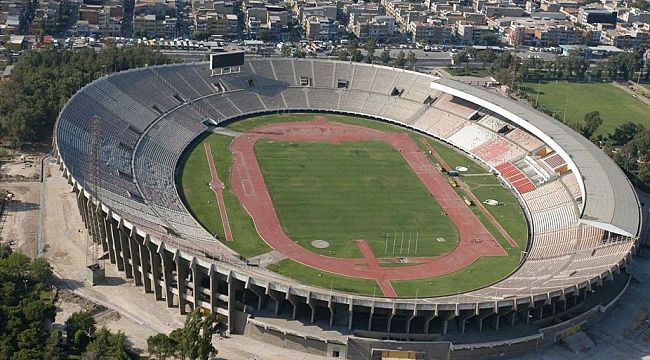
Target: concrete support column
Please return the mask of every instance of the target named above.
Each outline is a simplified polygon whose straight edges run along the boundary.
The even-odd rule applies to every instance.
[[[178,294],[178,299],[179,311],[181,315],[185,315],[187,313],[186,306],[188,302],[185,297],[187,293],[186,280],[187,282],[187,272],[185,266],[183,266],[183,261],[181,257],[179,252],[177,251],[174,258],[176,265],[177,288]]]
[[[192,277],[193,297],[193,309],[197,309],[200,307],[199,302],[199,295],[201,292],[200,290],[201,284],[200,278],[201,276],[195,261],[194,258],[190,265]]]
[[[228,295],[227,293],[228,299],[228,305],[227,303],[228,308],[227,331],[230,335],[234,330],[233,321],[233,316],[232,316],[234,309],[235,293],[234,280],[232,276],[232,272],[230,272],[227,277]]]
[[[280,307],[283,300],[283,298],[279,295],[275,294],[273,290],[267,289],[267,294],[275,303],[274,315],[279,315]]]
[[[165,298],[168,307],[173,307],[173,294],[172,290],[173,282],[172,266],[171,255],[161,246],[158,251],[159,251],[162,267],[162,273],[165,286]]]
[[[410,334],[410,329],[412,320],[417,316],[417,309],[416,307],[408,318],[407,317],[406,324],[406,333],[409,334]]]
[[[311,293],[308,293],[307,297],[306,302],[309,307],[311,312],[310,315],[310,323],[313,324],[315,323],[316,315],[316,306],[313,305],[313,302],[311,298]]]
[[[125,265],[124,252],[122,246],[121,235],[123,226],[123,222],[121,219],[116,228],[114,234],[114,242],[116,259],[116,263],[118,270],[124,272],[125,270]]]
[[[263,306],[264,302],[265,294],[266,296],[265,292],[258,290],[253,286],[249,284],[248,287],[248,289],[256,295],[258,300],[257,309],[257,310],[261,310]]]
[[[143,244],[138,246],[139,252],[139,257],[141,264],[142,271],[141,269],[144,291],[146,293],[152,293],[152,281],[149,275],[152,273],[150,259],[149,248],[145,245],[149,242],[148,236],[144,239]]]
[[[107,230],[108,230],[107,236],[108,252],[109,260],[111,264],[116,264],[115,243],[115,237],[117,229],[114,221],[110,218],[110,213],[109,216],[108,221],[109,221]]]
[[[456,318],[457,324],[458,329],[464,334],[465,333],[466,325],[466,320],[474,316],[476,311],[472,310],[471,311],[465,310],[461,310]]]
[[[162,290],[162,286],[160,285],[161,273],[162,270],[161,257],[156,251],[154,243],[149,242],[145,244],[147,245],[150,260],[152,277],[152,285],[154,294],[156,300],[163,300]]]
[[[129,248],[129,242],[127,236],[125,232],[126,228],[122,225],[120,228],[119,235],[120,248],[122,253],[123,267],[125,274],[126,278],[129,279],[133,278],[133,273],[130,261],[131,258]]]
[[[328,302],[328,307],[330,311],[330,313],[329,326],[332,327],[334,323],[335,315],[335,308],[331,298],[331,296]]]
[[[297,311],[298,303],[297,301],[293,299],[293,295],[289,294],[289,291],[287,291],[285,298],[293,307],[291,318],[293,320],[295,320],[297,315]]]
[[[374,304],[372,304],[370,310],[369,317],[368,326],[367,330],[370,331],[372,327],[372,319],[375,311]]]
[[[443,313],[438,315],[441,317],[443,327],[442,330],[442,335],[446,335],[448,332],[448,322],[455,317],[455,313],[452,311],[446,311]]]
[[[387,323],[387,327],[386,331],[390,333],[391,332],[391,328],[392,320],[396,313],[396,310],[394,306],[393,307],[393,308],[389,315],[388,316]]]
[[[136,286],[142,286],[143,281],[142,274],[140,268],[141,266],[139,245],[136,239],[135,228],[132,229],[135,229],[131,232],[131,236],[128,237],[128,242],[130,246],[129,251],[131,255],[131,260],[134,282]]]
[[[352,329],[353,321],[353,310],[354,306],[353,303],[353,299],[350,299],[349,307],[348,322],[348,330],[350,330]]]
[[[437,316],[437,312],[435,312],[425,318],[424,325],[424,334],[429,334],[429,330],[430,322]]]

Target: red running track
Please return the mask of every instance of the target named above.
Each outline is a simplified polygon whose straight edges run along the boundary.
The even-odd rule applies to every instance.
[[[385,281],[419,279],[447,274],[461,269],[469,265],[482,256],[507,256],[505,251],[446,181],[407,133],[389,133],[362,127],[319,120],[311,122],[288,122],[271,124],[257,128],[236,138],[231,146],[234,160],[231,170],[231,184],[233,192],[252,217],[259,234],[272,248],[301,263],[325,271],[342,275],[375,280],[380,284]],[[328,142],[337,144],[346,141],[379,140],[393,146],[403,157],[460,232],[460,244],[450,253],[432,258],[429,262],[407,268],[368,266],[368,260],[334,258],[314,253],[300,246],[285,234],[276,213],[254,153],[254,143],[263,138],[279,141]],[[396,296],[386,292],[385,296]],[[480,242],[473,241],[480,237]]]

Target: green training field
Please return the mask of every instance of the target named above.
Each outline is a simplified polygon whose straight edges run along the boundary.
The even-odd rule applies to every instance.
[[[362,257],[353,240],[365,239],[377,257],[413,256],[432,256],[447,253],[457,245],[459,236],[454,224],[445,216],[441,216],[442,209],[432,197],[400,154],[392,146],[380,141],[347,142],[340,144],[300,142],[293,143],[262,140],[255,145],[255,153],[281,224],[290,238],[314,252],[337,257]],[[331,245],[326,249],[315,249],[309,244],[315,239],[328,241]],[[416,253],[416,238],[418,245]]]
[[[367,141],[340,144],[299,142],[293,143],[262,140],[255,145],[255,153],[284,231],[300,245],[314,252],[337,257],[362,257],[353,240],[365,239],[377,257],[415,256],[415,238],[419,239],[417,256],[441,255],[452,250],[458,244],[458,233],[453,223],[441,213],[441,209],[399,153],[389,145],[378,141]],[[508,252],[508,257],[482,258],[466,268],[454,273],[433,278],[391,282],[400,297],[449,295],[482,287],[502,279],[515,269],[527,242],[527,225],[521,209],[512,193],[500,185],[497,179],[473,160],[442,143],[426,139],[451,166],[462,165],[470,169],[462,178],[479,199],[493,198],[501,202],[499,206],[487,208],[518,243],[520,249],[511,249],[506,241],[474,206],[473,211]],[[259,255],[272,250],[257,234],[252,220],[230,190],[231,136],[210,134],[196,144],[186,157],[179,185],[188,208],[207,230],[222,236],[223,230],[214,194],[208,187],[210,175],[203,143],[210,142],[220,179],[225,183],[224,198],[235,241],[224,243],[245,257]],[[268,266],[270,270],[310,285],[352,293],[382,296],[375,281],[332,274],[286,259]],[[257,117],[232,123],[227,126],[230,130],[245,131],[273,122],[296,121],[311,121],[319,114],[283,114]],[[382,122],[347,116],[326,114],[327,120],[395,132],[408,132],[422,148],[421,140],[426,138],[403,128]],[[310,245],[314,239],[327,240],[331,246],[326,249],[316,249]],[[406,271],[415,264],[386,262],[381,267],[398,266]]]
[[[619,89],[610,83],[572,83],[562,82],[542,82],[539,86],[540,91],[539,104],[547,109],[556,113],[562,118],[567,108],[566,115],[567,122],[582,122],[585,114],[594,111],[599,111],[603,122],[596,133],[604,135],[610,133],[618,126],[629,121],[642,124],[646,127],[650,126],[649,107],[641,101]],[[538,86],[538,82],[525,83],[534,101]]]

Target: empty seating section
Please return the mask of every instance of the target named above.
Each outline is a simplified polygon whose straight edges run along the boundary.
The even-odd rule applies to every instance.
[[[339,95],[337,92],[332,92],[331,90],[315,88],[309,88],[307,94],[309,101],[310,107],[317,109],[335,109],[338,107]]]
[[[405,123],[424,109],[425,105],[421,104],[415,105],[410,101],[405,100],[398,97],[389,97],[383,107],[383,109],[380,115],[385,118],[397,120]]]
[[[307,96],[306,91],[308,89],[300,88],[290,88],[284,91],[284,99],[286,103],[289,108],[298,109],[304,109],[308,108]]]
[[[526,175],[516,166],[512,163],[508,162],[500,165],[496,167],[496,170],[500,172],[502,177],[521,194],[531,191],[533,191],[536,187]]]
[[[354,76],[353,80],[351,84],[351,88],[364,91],[370,91],[373,80],[376,73],[376,68],[368,65],[357,64],[355,67]]]
[[[388,98],[386,95],[382,95],[374,93],[369,93],[368,97],[365,102],[362,108],[362,112],[373,115],[379,115],[384,105],[386,105]]]
[[[572,204],[567,204],[562,206],[551,208],[541,211],[535,212],[531,212],[531,219],[535,231],[544,232],[564,228],[576,223],[578,219],[575,208]]]
[[[520,128],[516,128],[505,135],[507,137],[519,145],[523,148],[530,152],[534,151],[544,146],[544,143],[539,139]]]
[[[451,135],[448,140],[455,145],[466,151],[471,152],[471,150],[490,140],[495,139],[498,135],[484,128],[473,123],[470,123]]]
[[[404,92],[402,93],[401,97],[414,101],[418,103],[423,103],[425,99],[429,96],[435,98],[439,93],[430,88],[431,79],[427,77],[417,76],[414,82],[410,87],[404,88]]]
[[[368,93],[353,91],[343,91],[341,95],[340,101],[340,105],[339,109],[345,111],[360,112],[365,103],[367,98],[369,97]]]
[[[393,90],[395,81],[399,73],[392,70],[386,69],[379,67],[377,70],[371,89],[374,92],[390,95]]]
[[[548,165],[551,169],[555,170],[565,165],[567,165],[566,164],[561,156],[557,153],[553,153],[543,158],[542,159],[543,162]]]
[[[574,200],[563,185],[563,184],[558,181],[552,181],[532,191],[522,194],[522,197],[526,202],[530,211],[535,212],[557,207],[573,204]]]
[[[509,162],[517,160],[525,156],[526,151],[518,147],[503,137],[499,137],[488,141],[472,150],[472,153],[493,166],[497,166],[505,162]]]
[[[254,75],[252,75],[255,82],[255,86],[269,86],[278,85],[274,72],[274,70],[271,64],[270,60],[264,60],[257,62],[248,62],[248,64],[253,70]]]
[[[494,132],[499,132],[501,131],[509,125],[504,121],[499,119],[495,116],[489,114],[484,116],[478,121],[478,123]]]
[[[581,233],[580,240],[577,247],[579,249],[588,249],[595,248],[601,246],[607,242],[607,238],[605,230],[592,226],[583,224],[581,227]]]
[[[294,63],[293,67],[293,71],[295,71],[294,76],[296,80],[295,86],[300,86],[301,85],[300,81],[301,77],[304,78],[312,78],[313,81],[314,71],[311,60],[306,60],[304,61],[298,61]],[[292,68],[291,66],[288,66],[287,69],[291,70]],[[331,84],[327,86],[327,87],[331,87]]]
[[[313,85],[317,87],[330,88],[336,88],[337,87],[334,70],[336,63],[331,63],[329,62],[325,63],[321,62],[316,65],[318,66],[313,66],[313,69],[315,78],[313,79],[314,83]],[[295,65],[296,65],[303,61],[296,61]]]
[[[569,190],[573,197],[577,199],[577,198],[581,197],[581,194],[579,185],[575,173],[571,172],[570,172],[560,177],[560,179]]]
[[[510,277],[475,294],[490,296],[524,295],[532,287],[537,291],[551,290],[578,281],[586,281],[607,271],[630,251],[632,240],[578,221],[576,201],[580,196],[579,180],[571,171],[561,175],[551,174],[544,164],[555,171],[566,164],[557,152],[541,158],[528,154],[545,146],[541,140],[518,127],[504,134],[511,125],[495,114],[486,114],[479,121],[468,120],[477,114],[478,106],[430,89],[431,77],[410,72],[363,64],[309,60],[258,59],[248,61],[240,73],[212,77],[205,63],[165,66],[120,73],[99,80],[87,86],[66,105],[57,124],[57,146],[68,170],[86,189],[91,188],[87,176],[91,173],[90,118],[99,117],[101,138],[100,149],[100,199],[115,211],[163,238],[184,247],[228,254],[189,214],[177,194],[174,176],[179,157],[188,144],[207,128],[203,122],[208,118],[218,122],[247,113],[278,109],[310,109],[337,110],[378,116],[404,123],[441,138],[476,156],[495,168],[517,191],[526,205],[532,225],[531,242],[526,262]],[[424,100],[429,96],[435,100],[432,105]],[[219,84],[225,91],[219,92],[213,84]],[[304,84],[305,77],[311,79],[311,84]],[[396,87],[401,94],[392,93]],[[347,84],[339,86],[339,79]]]
[[[567,228],[544,233],[536,233],[533,239],[533,244],[528,259],[538,259],[562,256],[573,252],[578,238],[578,226],[572,226]]]
[[[449,94],[444,94],[438,98],[434,105],[438,108],[464,118],[469,119],[472,115],[476,113],[478,106],[477,106],[462,99],[453,96]]]
[[[274,60],[274,64],[275,74],[278,80],[283,84],[287,86],[294,86],[298,85],[296,82],[294,70],[290,60],[283,60],[277,59],[279,60]]]

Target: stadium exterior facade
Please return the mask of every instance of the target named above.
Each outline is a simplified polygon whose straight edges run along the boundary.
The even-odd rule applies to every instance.
[[[62,173],[77,194],[79,210],[86,225],[98,223],[108,260],[144,291],[183,313],[198,307],[218,313],[232,333],[245,333],[264,340],[318,354],[345,354],[349,357],[377,356],[378,349],[411,349],[427,359],[517,354],[552,344],[568,329],[585,326],[612,304],[630,279],[622,272],[635,249],[641,222],[640,211],[633,187],[620,169],[599,149],[566,126],[515,101],[482,89],[414,72],[373,65],[315,60],[259,59],[247,61],[241,73],[212,78],[206,63],[164,66],[127,71],[98,79],[75,94],[60,114],[56,127],[56,153]],[[472,152],[459,136],[450,135],[446,128],[462,122],[461,129],[473,126],[476,118],[489,116],[540,139],[551,155],[560,156],[565,174],[573,174],[577,182],[569,209],[575,210],[575,217],[566,218],[554,209],[533,210],[536,199],[528,199],[513,185],[530,222],[529,246],[518,269],[509,277],[491,286],[462,294],[432,298],[400,299],[365,297],[310,287],[253,266],[226,248],[197,223],[182,203],[174,180],[185,149],[211,126],[253,115],[282,111],[313,111],[352,114],[395,123],[435,137],[471,154],[497,174],[497,165]],[[259,315],[267,314],[340,331],[348,340],[316,336],[265,323]],[[90,120],[97,115],[101,133],[99,194],[92,194]],[[432,111],[447,98],[475,112],[442,125],[427,122],[443,113]],[[464,340],[462,333],[489,333],[490,342]],[[569,189],[565,176],[546,174],[562,188]],[[548,247],[545,238],[562,233],[552,238],[569,246]],[[514,327],[533,329],[516,335],[501,329]],[[595,242],[586,234],[598,234]]]

